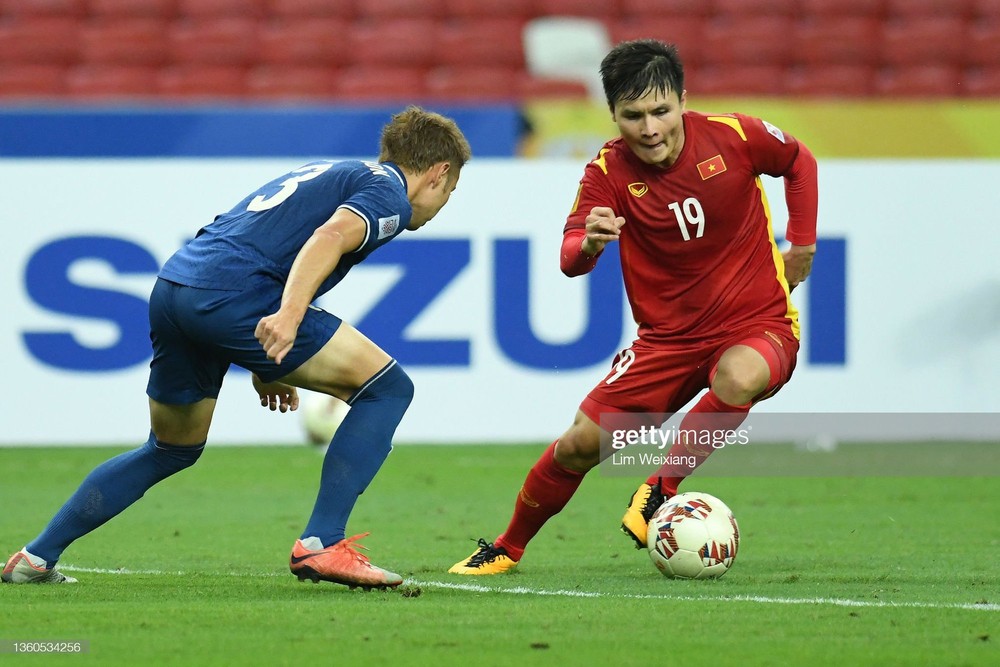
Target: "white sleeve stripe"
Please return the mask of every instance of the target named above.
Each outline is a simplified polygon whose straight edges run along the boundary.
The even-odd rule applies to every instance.
[[[396,169],[389,165],[385,163],[381,163],[383,167],[392,172],[403,186],[405,187],[405,182],[402,176]]]
[[[371,235],[371,231],[372,225],[370,220],[359,210],[349,205],[343,204],[338,208],[344,208],[356,214],[364,220],[366,225],[366,231],[365,236],[362,242],[359,246],[359,249],[365,246]]]

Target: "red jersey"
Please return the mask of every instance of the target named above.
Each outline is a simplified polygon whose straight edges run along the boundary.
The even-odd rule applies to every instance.
[[[770,212],[759,175],[788,176],[801,148],[798,140],[759,119],[739,114],[711,115],[688,111],[683,114],[685,142],[676,162],[667,169],[643,163],[620,137],[608,142],[585,170],[576,203],[563,231],[578,236],[593,206],[609,207],[626,221],[618,238],[625,286],[640,336],[649,340],[698,341],[732,334],[749,321],[773,320],[791,327],[794,336],[799,337],[798,314],[790,299],[781,254],[775,243]],[[814,243],[816,192],[812,184],[812,232],[799,233],[795,243]]]

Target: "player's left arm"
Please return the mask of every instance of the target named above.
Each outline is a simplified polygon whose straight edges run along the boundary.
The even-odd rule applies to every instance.
[[[745,129],[755,168],[759,173],[785,178],[785,198],[788,211],[788,219],[785,237],[791,246],[783,253],[785,277],[791,290],[810,275],[816,248],[816,231],[818,200],[818,188],[817,165],[815,158],[804,144],[791,135],[760,119],[744,116],[741,123]]]
[[[252,384],[260,399],[261,407],[267,407],[272,411],[280,410],[280,412],[295,411],[299,406],[299,398],[296,387],[277,381],[267,383],[260,379],[256,374],[252,374]]]
[[[255,335],[269,357],[278,365],[292,348],[299,327],[307,309],[323,281],[334,271],[342,256],[359,248],[368,234],[368,226],[361,216],[349,209],[340,206],[326,223],[317,228],[300,250],[293,263],[282,294],[281,304],[278,311],[261,319],[256,328]]]
[[[815,158],[804,144],[799,143],[797,155],[785,174],[785,197],[789,215],[785,238],[791,246],[783,252],[785,278],[790,290],[794,288],[810,275],[816,248],[816,228],[818,200],[817,164]]]

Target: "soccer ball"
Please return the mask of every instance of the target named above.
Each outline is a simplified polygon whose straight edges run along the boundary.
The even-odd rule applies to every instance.
[[[651,560],[661,573],[670,578],[699,579],[720,577],[730,569],[736,557],[739,545],[739,530],[735,517],[727,506],[718,498],[703,492],[685,492],[667,499],[655,512],[649,522],[647,533],[647,546]]]
[[[309,443],[318,446],[324,446],[328,445],[350,409],[347,403],[337,398],[324,394],[312,392],[303,392],[299,411],[303,429]]]

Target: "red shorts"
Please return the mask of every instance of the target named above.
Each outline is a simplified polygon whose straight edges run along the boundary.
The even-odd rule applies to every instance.
[[[753,402],[762,400],[776,393],[790,378],[795,365],[799,343],[788,326],[777,326],[772,321],[765,324],[748,326],[732,336],[711,341],[681,344],[661,342],[653,343],[640,339],[617,355],[608,374],[588,395],[580,405],[580,410],[596,423],[600,423],[600,413],[638,412],[647,413],[675,413],[711,384],[720,356],[735,344],[745,344],[760,350],[769,361],[771,376],[768,386]],[[769,348],[775,354],[766,354]]]

